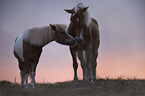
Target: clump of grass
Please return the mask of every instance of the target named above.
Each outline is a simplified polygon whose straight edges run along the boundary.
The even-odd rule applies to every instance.
[[[109,76],[106,76],[106,80],[109,80]]]
[[[11,82],[9,81],[3,80],[5,81],[0,81],[0,84],[11,84]]]

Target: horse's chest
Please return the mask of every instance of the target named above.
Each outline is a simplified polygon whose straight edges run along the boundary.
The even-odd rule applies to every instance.
[[[81,43],[79,43],[75,46],[76,50],[85,50],[86,46],[86,42],[84,41]]]

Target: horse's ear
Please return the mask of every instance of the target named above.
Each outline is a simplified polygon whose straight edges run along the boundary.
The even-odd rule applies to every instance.
[[[85,12],[89,7],[89,6],[84,8],[80,11]]]
[[[54,31],[57,31],[57,28],[53,25],[49,24]]]
[[[74,10],[70,9],[65,9],[63,10],[69,13],[74,13]]]

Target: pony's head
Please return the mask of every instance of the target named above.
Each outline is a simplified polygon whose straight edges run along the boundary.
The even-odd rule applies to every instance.
[[[58,43],[65,45],[74,46],[76,45],[76,41],[75,40],[72,36],[67,33],[65,29],[66,29],[66,26],[64,25],[59,24],[53,25],[50,24],[51,27],[54,31],[54,40]]]
[[[90,19],[89,14],[87,10],[89,7],[84,7],[82,3],[78,3],[80,4],[76,4],[78,5],[76,6],[72,9],[64,9],[65,11],[71,14],[71,16],[70,20],[72,24],[71,25],[73,26],[75,33],[74,31],[75,35],[75,38],[78,43],[81,43],[83,39],[83,35],[82,37],[83,34],[84,26],[88,26],[89,22],[90,24]]]

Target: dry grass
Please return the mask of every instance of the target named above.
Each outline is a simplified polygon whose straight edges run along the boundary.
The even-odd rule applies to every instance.
[[[79,81],[78,85],[74,85],[72,81],[68,82],[64,82],[52,84],[37,84],[37,87],[35,88],[34,89],[29,86],[29,89],[26,89],[20,88],[18,84],[14,84],[10,82],[6,81],[1,81],[0,84],[0,96],[145,96],[145,80],[135,80],[137,79],[131,80],[123,80],[119,78],[120,79],[114,79],[116,80],[111,79],[103,80],[105,79],[100,79],[95,81],[95,85],[91,85],[87,83],[82,82],[84,81]]]

